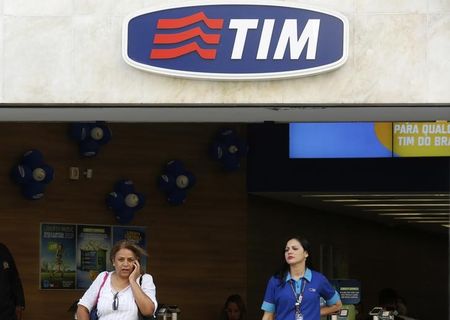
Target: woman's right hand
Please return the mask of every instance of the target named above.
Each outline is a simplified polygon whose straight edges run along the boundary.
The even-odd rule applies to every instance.
[[[138,260],[134,260],[132,263],[133,265],[133,270],[130,275],[129,277],[129,281],[132,282],[136,282],[137,280],[141,275],[141,268],[140,264]]]

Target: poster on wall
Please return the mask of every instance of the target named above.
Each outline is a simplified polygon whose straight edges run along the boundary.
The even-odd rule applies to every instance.
[[[40,287],[43,289],[74,289],[76,285],[76,267],[75,262],[76,240],[76,226],[67,224],[41,224],[40,253]]]
[[[146,250],[147,246],[146,227],[136,226],[121,226],[99,225],[42,223],[40,227],[40,289],[87,289],[100,272],[113,269],[110,259],[110,252],[115,242],[125,239],[132,241]],[[147,260],[145,256],[141,260],[142,269],[146,271]]]
[[[113,229],[113,243],[123,239],[133,241],[142,248],[146,249],[146,227],[128,226],[115,226]],[[147,271],[147,257],[142,255],[140,262],[142,270]]]
[[[109,260],[109,256],[112,245],[111,226],[89,225],[77,225],[77,289],[85,289],[89,287],[92,282],[96,278],[99,273],[105,270],[110,270],[111,264]]]

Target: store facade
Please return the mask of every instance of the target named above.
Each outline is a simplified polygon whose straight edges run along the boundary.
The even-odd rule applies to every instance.
[[[345,18],[347,25],[345,58],[338,65],[319,73],[300,73],[289,77],[243,78],[189,77],[157,73],[130,65],[124,58],[124,25],[139,12],[150,12],[169,7],[188,7],[193,2],[152,0],[46,0],[42,1],[0,0],[0,127],[7,156],[0,160],[7,167],[24,148],[34,146],[25,139],[17,142],[22,137],[39,137],[36,141],[54,162],[59,173],[66,172],[69,164],[93,168],[96,185],[110,186],[116,177],[99,172],[127,173],[141,186],[151,185],[148,177],[159,174],[159,165],[176,151],[187,156],[188,162],[207,180],[192,197],[192,206],[172,220],[174,212],[155,196],[151,200],[150,214],[136,223],[162,229],[157,236],[151,233],[150,272],[156,271],[161,285],[158,293],[164,298],[184,306],[184,320],[213,318],[230,290],[245,292],[252,315],[259,315],[259,304],[262,292],[253,290],[247,274],[250,260],[264,262],[264,255],[274,251],[275,243],[259,251],[260,237],[258,227],[271,228],[271,211],[281,208],[289,219],[298,214],[296,207],[247,198],[244,171],[232,177],[224,177],[204,158],[199,143],[208,144],[207,135],[213,135],[220,123],[236,123],[238,133],[245,135],[246,127],[241,123],[308,121],[421,121],[450,120],[450,2],[443,0],[418,0],[402,2],[364,0],[241,2],[247,5],[290,7],[338,13]],[[4,185],[2,210],[5,214],[0,234],[0,241],[8,242],[22,267],[26,295],[30,298],[28,319],[48,319],[68,317],[67,307],[80,296],[81,291],[48,292],[37,290],[37,242],[39,222],[113,224],[99,200],[105,191],[83,180],[83,188],[62,179],[56,182],[48,202],[33,208],[35,215],[28,219],[30,207],[17,196],[14,186]],[[105,120],[113,124],[114,138],[120,148],[110,148],[98,162],[76,159],[77,154],[62,135],[67,121]],[[440,262],[448,242],[409,234],[404,240],[424,251],[431,246],[430,261]],[[183,258],[184,274],[172,277],[177,270],[167,252],[176,254],[191,253],[201,266]],[[329,221],[327,216],[305,209],[301,217],[320,217],[312,224],[311,235]],[[309,44],[321,31],[312,21],[308,40],[298,45],[306,59]],[[18,242],[11,241],[16,217],[26,222],[23,226],[25,237]],[[232,247],[231,256],[208,240],[222,232],[226,235],[217,243]],[[232,28],[235,36],[247,33],[247,39],[253,39],[251,24]],[[387,234],[385,243],[403,243],[392,230],[384,229]],[[210,277],[217,279],[215,291],[198,290],[196,297],[190,291],[209,286]],[[56,301],[55,314],[45,314],[48,298]],[[441,288],[432,297],[445,302],[449,291]],[[364,224],[363,230],[373,235],[379,231],[371,225]],[[67,207],[67,193],[80,201]],[[233,235],[223,231],[235,227],[234,221],[241,221]],[[307,25],[306,19],[296,33],[299,39]],[[274,58],[278,39],[267,53]],[[243,52],[249,48],[257,54],[261,40],[256,47],[242,47]],[[15,125],[16,121],[29,123],[22,129]],[[122,165],[133,158],[127,172]],[[152,141],[141,143],[141,137],[151,137]],[[338,243],[344,247],[348,239],[341,238]],[[419,302],[423,297],[416,295],[412,302]],[[285,42],[285,55],[292,39]],[[256,30],[263,32],[262,19]],[[217,213],[215,219],[208,220],[212,212]],[[185,274],[195,274],[198,278],[187,278]],[[231,272],[226,263],[235,263]],[[442,273],[445,262],[434,276]],[[345,223],[333,217],[334,224]],[[177,123],[188,123],[182,129]],[[226,17],[226,27],[232,18]],[[357,221],[347,222],[356,227]]]

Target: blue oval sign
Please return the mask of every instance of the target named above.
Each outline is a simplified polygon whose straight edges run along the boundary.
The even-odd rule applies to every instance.
[[[347,59],[348,47],[348,23],[346,18],[338,13],[304,6],[261,3],[249,3],[207,4],[206,3],[159,8],[139,12],[125,19],[123,31],[123,58],[130,65],[137,68],[162,74],[182,77],[227,80],[244,80],[275,79],[311,75],[335,69],[344,64]]]

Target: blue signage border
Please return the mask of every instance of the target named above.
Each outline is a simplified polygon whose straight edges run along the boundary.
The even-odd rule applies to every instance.
[[[122,55],[125,62],[135,68],[159,74],[186,78],[220,80],[265,80],[282,79],[313,75],[334,70],[342,66],[348,59],[349,26],[347,18],[340,13],[335,11],[316,7],[289,3],[265,2],[267,1],[251,2],[232,1],[224,2],[205,2],[185,3],[154,7],[138,11],[126,17],[123,24],[122,45]],[[339,28],[343,32],[336,37],[332,34],[329,38],[333,46],[337,45],[342,54],[338,57],[331,57],[320,58],[325,61],[322,65],[303,59],[306,63],[299,69],[291,70],[292,66],[279,68],[282,71],[277,71],[281,64],[277,61],[277,66],[271,66],[269,62],[260,63],[261,67],[259,72],[257,63],[247,57],[243,56],[243,61],[233,61],[233,66],[223,65],[223,61],[202,62],[198,64],[190,58],[185,56],[178,59],[161,60],[151,64],[143,58],[135,54],[143,52],[147,55],[153,50],[150,42],[154,39],[141,39],[144,30],[151,29],[150,32],[155,32],[156,24],[148,15],[156,13],[170,17],[171,10],[183,10],[187,14],[196,8],[207,9],[222,6],[228,7],[237,6],[243,6],[247,7],[252,5],[256,9],[266,7],[263,11],[270,7],[276,12],[285,9],[304,10],[306,17],[310,16],[317,20],[324,17],[330,17],[340,24]],[[254,47],[257,40],[247,37]],[[279,35],[280,31],[275,26],[273,33]],[[301,58],[305,57],[307,50],[303,50]],[[163,30],[160,35],[166,36],[167,32]],[[333,31],[328,27],[325,32]],[[290,62],[284,63],[284,65],[292,63],[292,57]],[[274,51],[272,43],[270,51]],[[335,43],[337,37],[340,43]],[[176,35],[185,33],[184,30]],[[229,42],[225,34],[224,39]],[[252,48],[255,54],[256,49]],[[256,12],[251,17],[255,17]],[[250,10],[254,12],[258,10]]]

